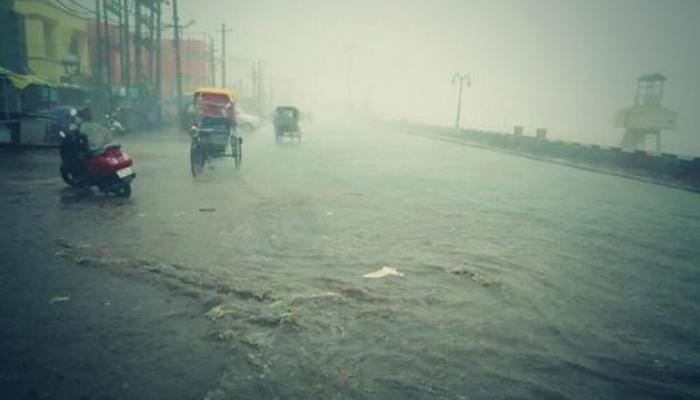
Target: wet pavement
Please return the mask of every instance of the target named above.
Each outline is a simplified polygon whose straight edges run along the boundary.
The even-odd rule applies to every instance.
[[[58,159],[51,151],[0,154],[0,200],[6,205],[0,221],[3,254],[0,347],[5,364],[0,369],[0,384],[11,398],[165,398],[473,399],[512,398],[697,398],[700,388],[699,310],[700,210],[696,194],[373,128],[338,126],[306,126],[302,143],[276,143],[269,127],[244,137],[243,166],[236,170],[232,159],[215,159],[202,177],[194,179],[189,172],[187,139],[169,131],[121,138],[125,150],[137,160],[132,199],[66,190],[57,173]],[[385,266],[395,268],[406,276],[362,277]]]

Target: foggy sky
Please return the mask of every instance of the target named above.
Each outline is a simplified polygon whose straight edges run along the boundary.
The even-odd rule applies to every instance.
[[[463,126],[511,131],[513,125],[522,124],[528,131],[547,126],[553,138],[617,145],[623,133],[611,125],[616,111],[632,104],[636,79],[642,74],[660,71],[669,77],[664,105],[680,113],[679,130],[663,135],[664,151],[700,154],[700,2],[692,0],[579,0],[524,0],[520,1],[462,0],[381,1],[301,0],[260,0],[254,1],[180,0],[184,20],[197,19],[193,30],[212,31],[224,21],[233,27],[228,50],[232,56],[264,60],[275,85],[276,101],[294,103],[323,112],[322,106],[347,104],[348,96],[358,108],[367,107],[380,116],[448,126],[454,124],[457,90],[449,81],[455,70],[473,74],[473,84],[464,95]],[[231,63],[232,80],[249,79]]]

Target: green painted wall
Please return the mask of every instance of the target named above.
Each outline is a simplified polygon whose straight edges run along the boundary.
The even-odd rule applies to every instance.
[[[24,17],[24,27],[26,38],[26,48],[28,67],[35,74],[43,77],[54,83],[61,83],[61,78],[67,74],[62,61],[69,59],[77,59],[80,64],[80,73],[86,77],[90,75],[90,70],[87,41],[87,20],[67,12],[47,1],[37,0],[15,0],[14,10]]]

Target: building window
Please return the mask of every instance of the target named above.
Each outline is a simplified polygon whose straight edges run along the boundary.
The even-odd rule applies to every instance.
[[[55,24],[50,21],[43,21],[44,47],[44,56],[51,59],[55,58]]]
[[[85,39],[83,32],[76,30],[74,30],[71,35],[69,46],[69,54],[76,56],[79,59],[82,53],[84,43]]]

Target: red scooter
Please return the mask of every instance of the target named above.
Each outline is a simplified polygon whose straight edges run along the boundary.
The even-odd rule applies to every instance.
[[[108,144],[98,149],[91,149],[88,138],[85,134],[81,133],[81,126],[73,123],[70,128],[60,132],[61,139],[60,150],[61,159],[60,174],[64,181],[70,186],[84,188],[92,186],[97,186],[101,192],[112,193],[120,197],[129,197],[131,193],[131,183],[136,176],[133,167],[133,159],[123,152],[119,144]]]

